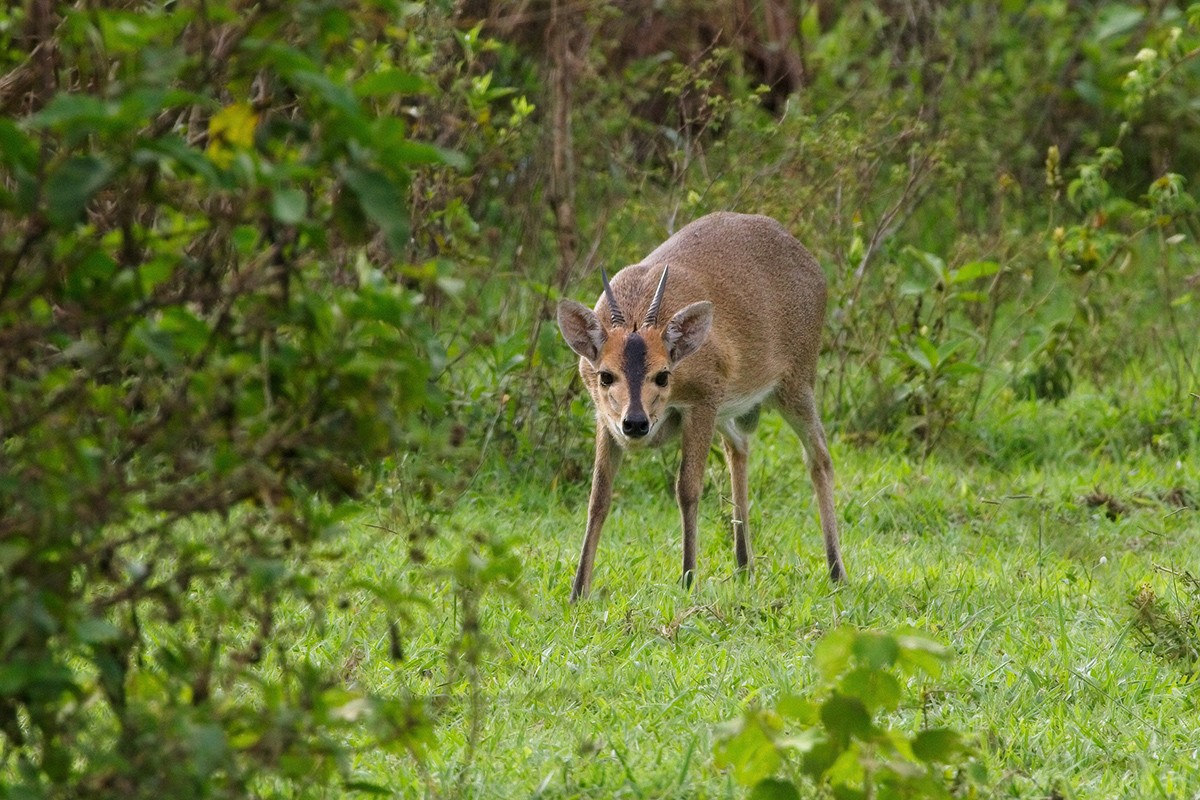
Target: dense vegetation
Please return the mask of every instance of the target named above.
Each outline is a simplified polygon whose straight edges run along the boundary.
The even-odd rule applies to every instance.
[[[1199,783],[1196,670],[1200,664],[1200,528],[1200,247],[1194,188],[1200,167],[1200,8],[1172,2],[616,2],[88,2],[25,0],[0,11],[0,797],[480,796],[737,796],[744,782],[756,796],[1188,796]],[[590,469],[591,409],[549,313],[560,296],[595,297],[597,267],[632,263],[688,220],[720,208],[772,215],[815,252],[830,279],[830,315],[820,390],[833,445],[850,587],[824,583],[799,445],[771,419],[763,424],[751,477],[761,567],[753,582],[728,583],[726,484],[714,455],[702,519],[701,583],[692,595],[676,587],[670,450],[629,465],[598,565],[596,597],[576,608],[565,603]]]

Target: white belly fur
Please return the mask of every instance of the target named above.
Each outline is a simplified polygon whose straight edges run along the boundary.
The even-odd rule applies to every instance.
[[[772,385],[753,395],[743,398],[734,398],[722,405],[718,412],[718,423],[728,420],[742,417],[764,402],[774,391],[776,386]]]

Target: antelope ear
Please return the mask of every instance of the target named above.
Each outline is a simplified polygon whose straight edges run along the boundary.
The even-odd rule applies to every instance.
[[[564,338],[573,351],[593,364],[597,361],[600,351],[607,339],[607,335],[593,310],[576,300],[564,299],[559,302],[557,313],[559,328]]]
[[[713,308],[711,302],[702,301],[688,305],[673,316],[663,331],[662,337],[667,349],[669,359],[672,366],[698,350],[706,339],[710,331],[713,317]]]

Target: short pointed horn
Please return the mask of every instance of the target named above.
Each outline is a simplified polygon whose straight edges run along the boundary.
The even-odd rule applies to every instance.
[[[605,293],[610,307],[611,322],[613,326],[622,326],[626,323],[623,315],[619,308],[605,272],[602,266],[600,269]]]
[[[652,327],[656,326],[659,309],[664,292],[669,267],[664,267],[663,272],[651,305],[646,314],[643,325],[646,327]]]

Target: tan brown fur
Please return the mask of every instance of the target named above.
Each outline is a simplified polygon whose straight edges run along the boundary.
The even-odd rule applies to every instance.
[[[777,408],[802,439],[815,488],[830,575],[835,582],[844,579],[833,499],[833,470],[813,391],[826,305],[826,279],[812,255],[780,225],[768,217],[720,212],[698,219],[675,234],[639,264],[624,268],[611,280],[612,293],[626,324],[613,326],[608,298],[602,295],[593,310],[568,299],[559,304],[559,323],[565,339],[580,356],[580,373],[597,409],[596,461],[584,543],[570,599],[574,600],[588,593],[598,540],[611,503],[612,487],[623,449],[659,446],[682,433],[682,450],[676,493],[682,517],[684,582],[689,585],[696,569],[697,518],[706,460],[714,435],[720,432],[730,469],[735,512],[735,556],[739,569],[751,569],[752,555],[747,527],[749,442],[763,404]],[[640,381],[628,381],[630,337],[640,337],[645,344]],[[655,326],[646,326],[643,321],[665,268],[670,268]],[[669,374],[665,388],[654,381],[662,370]],[[611,386],[601,385],[604,374],[611,376]]]

